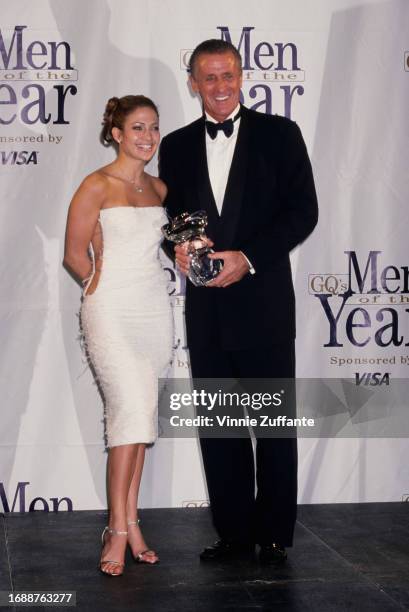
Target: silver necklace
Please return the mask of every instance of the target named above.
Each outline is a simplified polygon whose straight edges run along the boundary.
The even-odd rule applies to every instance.
[[[134,188],[137,193],[142,193],[144,190],[144,188],[135,184],[135,179],[130,179],[125,177],[117,176],[119,175],[108,174],[108,176],[112,176],[114,178],[128,182],[133,185]]]

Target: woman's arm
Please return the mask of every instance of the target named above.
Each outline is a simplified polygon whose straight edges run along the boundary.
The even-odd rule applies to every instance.
[[[92,275],[92,265],[88,253],[88,247],[96,231],[100,210],[104,202],[106,195],[106,189],[105,178],[95,173],[86,178],[79,187],[72,200],[68,212],[65,241],[65,250],[63,263],[81,283]]]

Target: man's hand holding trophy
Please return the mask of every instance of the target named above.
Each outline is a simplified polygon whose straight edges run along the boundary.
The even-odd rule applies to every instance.
[[[217,277],[223,267],[223,263],[221,259],[213,259],[208,256],[215,252],[212,248],[213,242],[205,236],[205,229],[207,225],[207,215],[205,211],[197,211],[193,213],[185,212],[175,217],[162,227],[162,232],[165,238],[181,246],[183,251],[187,257],[181,267],[182,271],[186,274],[192,283],[196,286],[204,286]]]

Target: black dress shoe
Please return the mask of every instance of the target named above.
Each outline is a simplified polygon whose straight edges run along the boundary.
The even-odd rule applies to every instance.
[[[206,547],[200,554],[200,559],[203,561],[222,561],[228,559],[238,558],[244,555],[254,554],[254,545],[247,543],[243,544],[224,540],[219,540],[214,543],[216,544]]]
[[[277,543],[273,543],[268,545],[260,545],[259,559],[260,563],[264,565],[276,565],[274,566],[282,565],[287,560],[287,555],[284,547]]]

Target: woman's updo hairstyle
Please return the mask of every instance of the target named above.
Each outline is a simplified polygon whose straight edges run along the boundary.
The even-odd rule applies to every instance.
[[[158,108],[151,99],[143,95],[127,95],[120,98],[116,97],[113,97],[108,100],[103,117],[101,137],[104,144],[109,145],[116,142],[112,136],[112,129],[114,128],[123,129],[123,125],[126,117],[137,108],[148,107],[152,109],[159,116]]]

